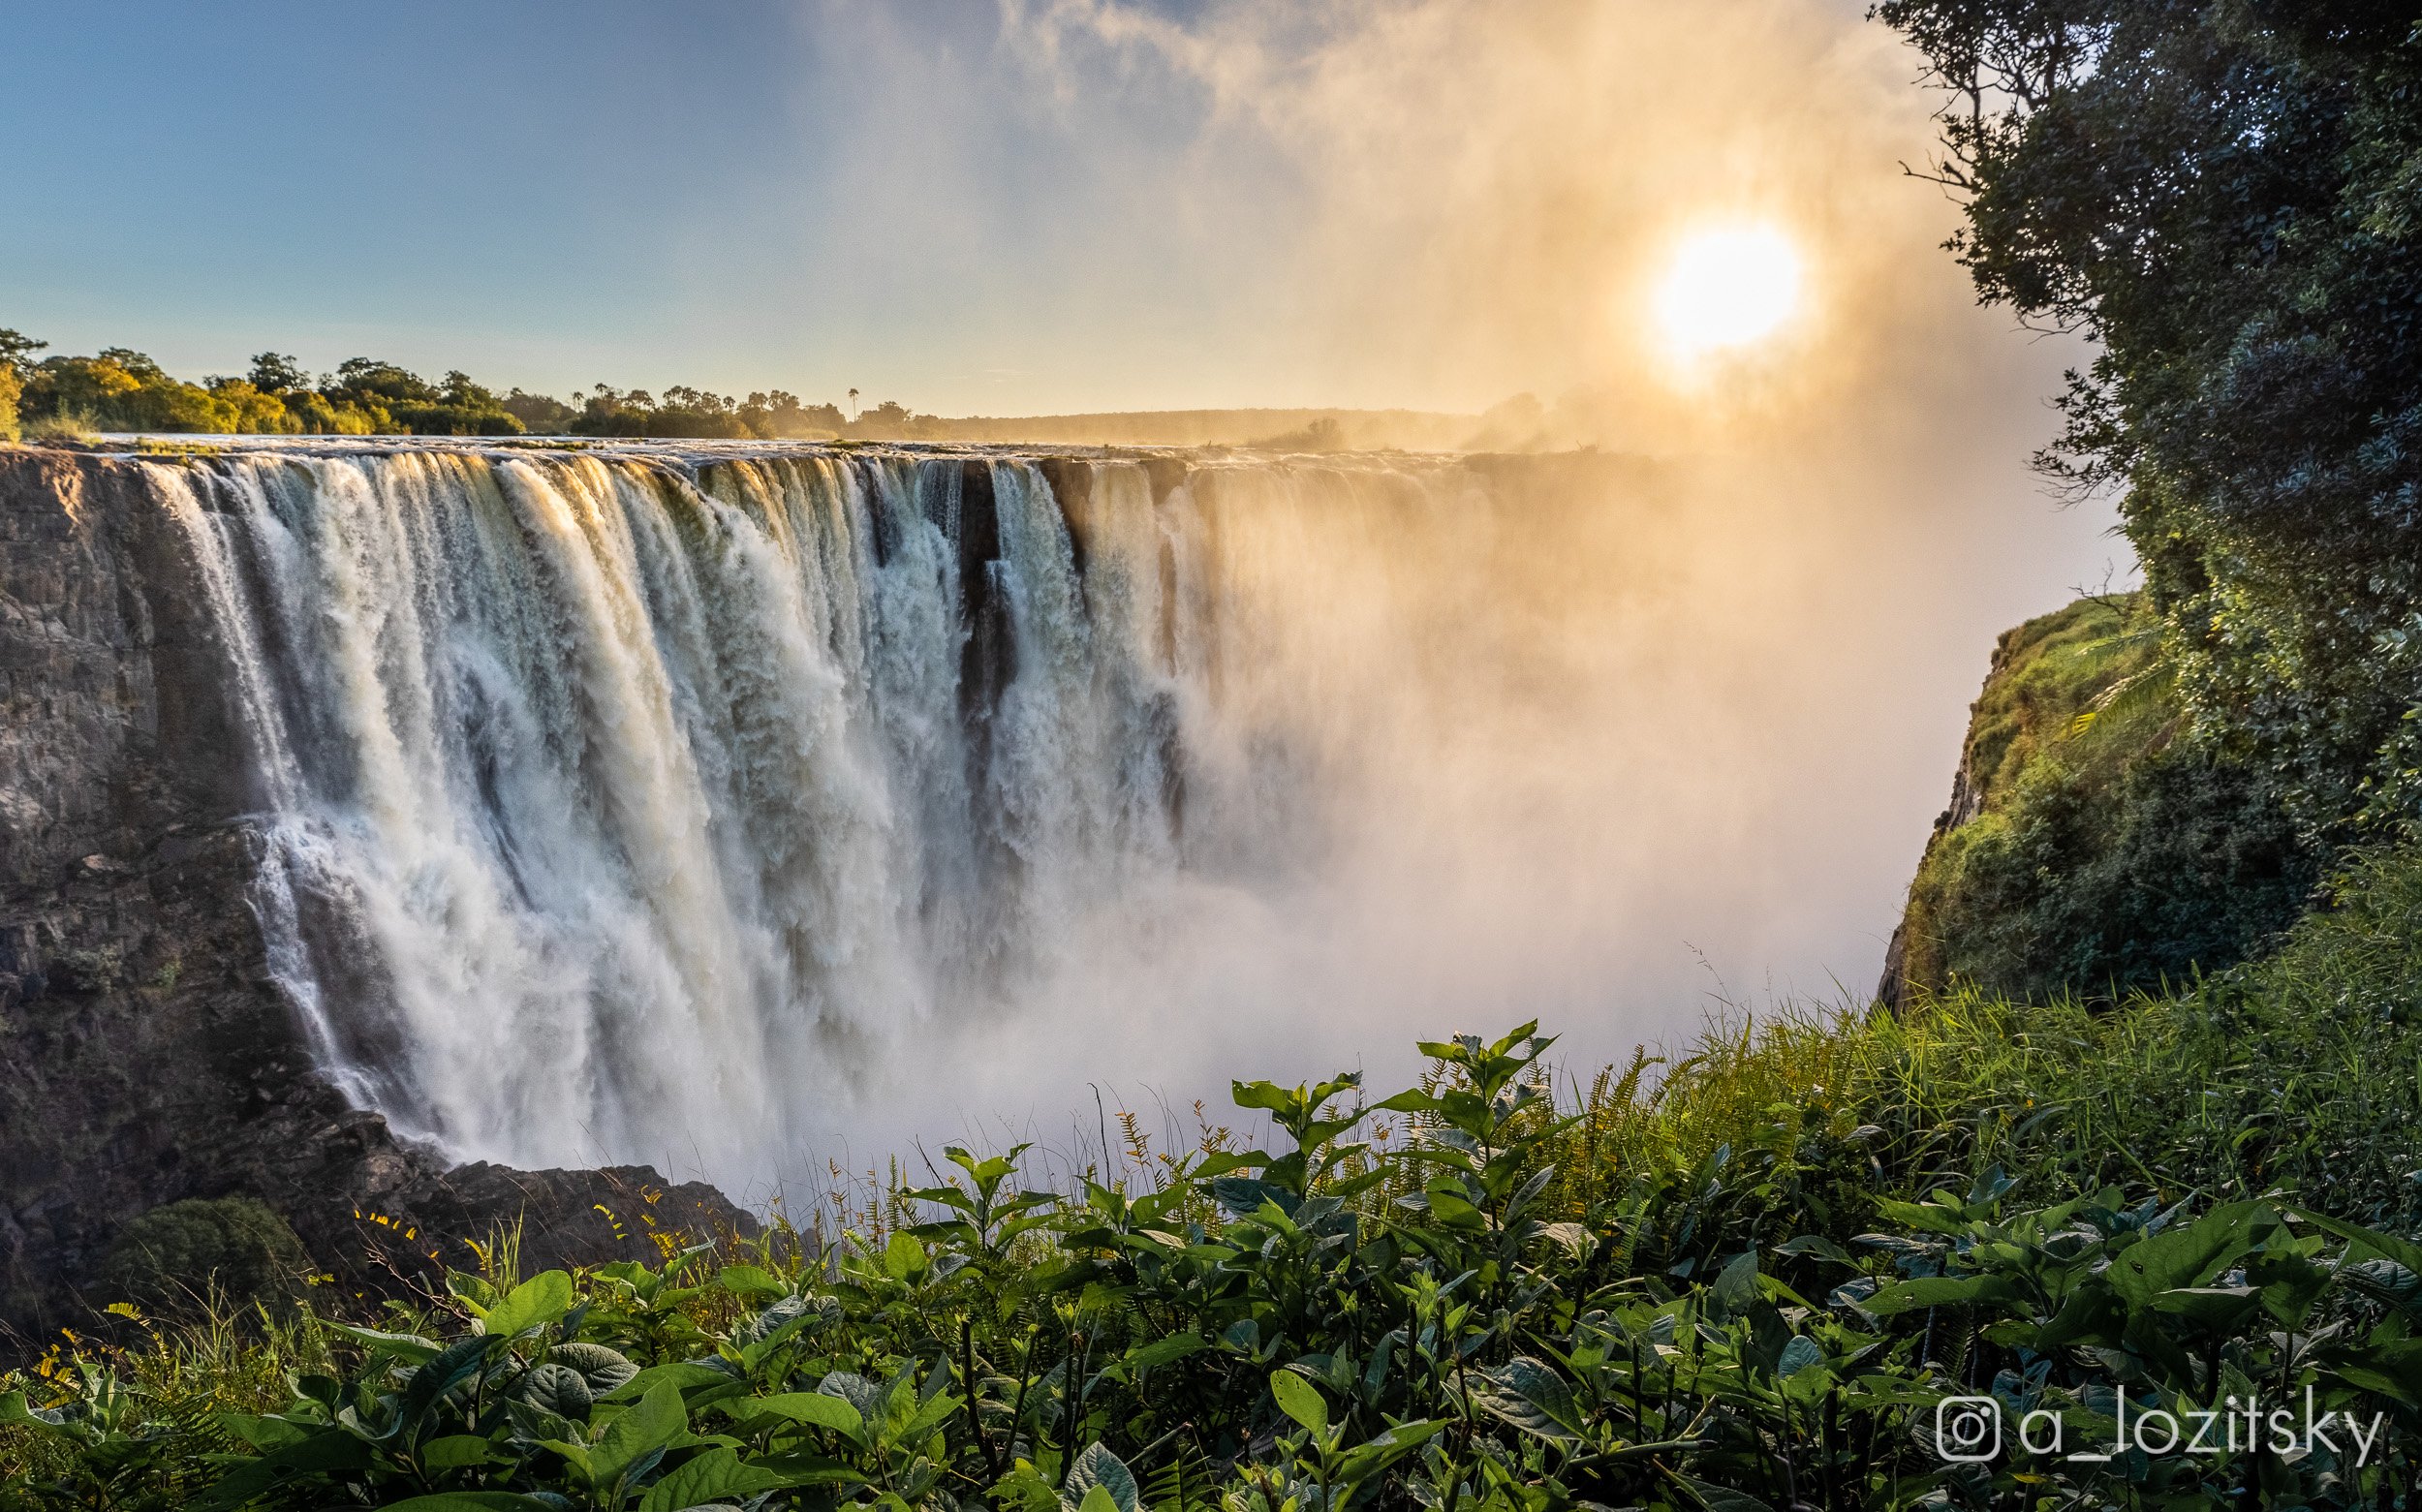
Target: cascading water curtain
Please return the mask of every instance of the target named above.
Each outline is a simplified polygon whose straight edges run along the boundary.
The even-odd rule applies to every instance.
[[[330,1073],[354,1099],[455,1154],[530,1164],[665,1158],[730,1179],[807,1143],[929,1037],[1015,1010],[1016,986],[1186,872],[1257,886],[1319,850],[1322,783],[1378,730],[1340,687],[1402,638],[1382,595],[1323,599],[1320,565],[1458,507],[1446,469],[1201,467],[1180,476],[1129,462],[861,453],[681,462],[643,454],[546,458],[436,448],[349,455],[246,454],[151,471],[191,540],[226,643],[258,771],[265,851],[255,897],[276,968]]]

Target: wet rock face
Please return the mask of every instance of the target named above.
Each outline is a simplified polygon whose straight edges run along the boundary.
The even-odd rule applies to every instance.
[[[661,1258],[652,1228],[755,1232],[755,1222],[706,1186],[672,1188],[645,1168],[526,1174],[480,1164],[450,1172],[436,1156],[397,1141],[382,1118],[353,1109],[315,1070],[289,1005],[272,981],[247,894],[260,846],[249,824],[248,765],[226,694],[225,664],[180,528],[159,504],[137,462],[62,452],[0,449],[0,1323],[27,1336],[73,1312],[111,1236],[134,1216],[183,1197],[254,1194],[286,1215],[323,1267],[367,1282],[467,1259],[460,1241],[522,1219],[525,1269],[571,1259]]]

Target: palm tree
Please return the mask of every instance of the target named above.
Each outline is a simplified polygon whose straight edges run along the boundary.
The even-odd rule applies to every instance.
[[[852,420],[855,420],[859,390],[852,386],[848,391],[848,398],[850,402],[852,411]]]

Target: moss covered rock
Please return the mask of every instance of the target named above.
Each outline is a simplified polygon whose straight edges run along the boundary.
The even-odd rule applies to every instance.
[[[2003,633],[1973,713],[1950,805],[1936,823],[1889,952],[1879,996],[1889,1003],[1965,980],[1990,993],[2036,1001],[2066,993],[2103,997],[2235,964],[2296,919],[2312,900],[2321,868],[2318,849],[2301,837],[2258,773],[2183,736],[2184,725],[2158,619],[2137,595],[2093,596]]]
[[[278,1213],[252,1197],[233,1196],[213,1199],[186,1199],[155,1208],[131,1221],[112,1242],[101,1267],[101,1286],[110,1294],[107,1301],[129,1301],[150,1312],[187,1311],[215,1296],[239,1304],[280,1301],[295,1293],[311,1263],[293,1227]]]

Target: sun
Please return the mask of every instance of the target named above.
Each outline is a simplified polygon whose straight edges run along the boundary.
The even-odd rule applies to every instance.
[[[1803,302],[1804,266],[1798,246],[1780,229],[1763,223],[1704,228],[1686,235],[1677,245],[1655,293],[1653,308],[1656,324],[1674,355],[1687,361],[1746,348],[1774,335],[1789,323]]]

